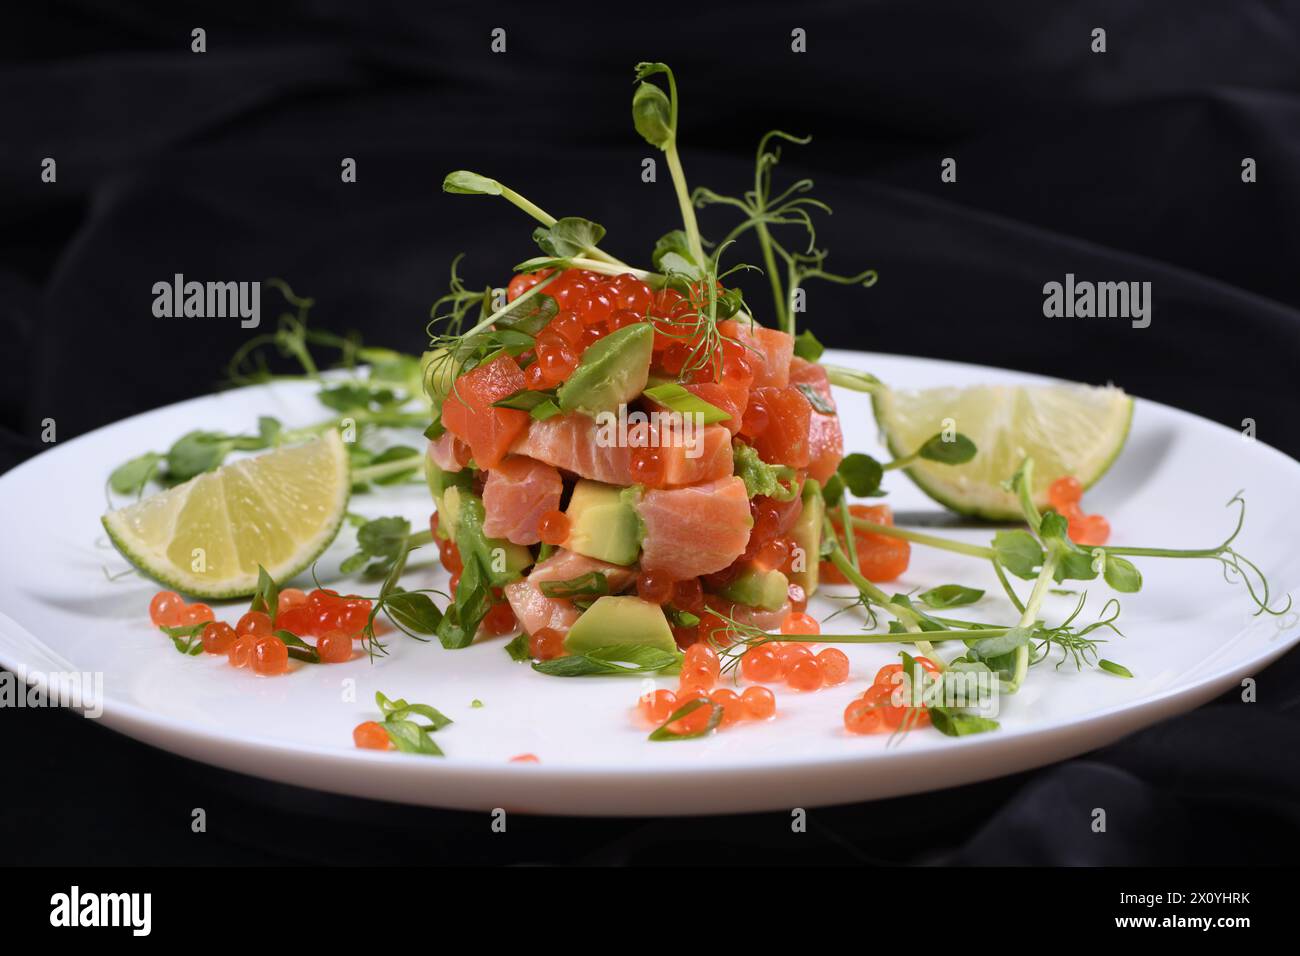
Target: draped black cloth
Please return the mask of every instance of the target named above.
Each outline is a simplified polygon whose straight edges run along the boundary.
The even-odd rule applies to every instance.
[[[811,176],[834,212],[817,229],[836,271],[879,270],[873,290],[810,284],[807,317],[826,344],[984,363],[1123,387],[1235,427],[1253,418],[1260,440],[1300,455],[1300,241],[1300,11],[1295,3],[1245,1],[772,4],[617,11],[317,2],[271,5],[84,2],[7,9],[0,47],[0,321],[9,367],[0,385],[0,466],[9,467],[40,451],[41,421],[54,418],[61,441],[126,416],[212,390],[246,333],[233,321],[155,319],[151,309],[155,281],[284,279],[318,301],[315,324],[359,331],[367,341],[415,351],[455,253],[473,285],[496,283],[530,253],[529,224],[501,201],[442,195],[443,173],[465,167],[500,177],[557,215],[585,215],[609,227],[609,247],[640,261],[678,218],[665,167],[654,184],[641,182],[641,159],[653,153],[630,128],[631,65],[642,59],[669,61],[682,90],[681,142],[690,182],[737,194],[749,185],[757,137],[774,125],[814,139],[788,150],[777,177]],[[783,814],[696,822],[531,820],[494,843],[478,816],[382,806],[247,779],[175,759],[66,714],[0,712],[0,745],[23,779],[0,797],[0,856],[18,862],[500,861],[687,862],[725,843],[729,860],[1105,864],[1283,861],[1300,846],[1300,661],[1294,653],[1260,675],[1258,704],[1231,696],[1077,760],[977,786],[813,813],[808,834],[791,835]],[[1085,280],[1152,282],[1152,325],[1138,330],[1122,319],[1044,319],[1041,286],[1070,272]],[[190,840],[188,807],[209,807],[209,838]],[[1106,839],[1079,823],[1096,806],[1110,808]],[[715,239],[731,221],[710,209],[701,224]],[[761,277],[743,280],[760,310],[767,294]],[[356,160],[357,183],[340,182],[343,159]],[[193,28],[206,30],[206,53],[191,52]],[[956,159],[956,182],[940,181],[943,159]],[[806,31],[806,53],[792,52],[792,30]],[[495,27],[505,29],[506,52],[490,49]],[[44,159],[56,160],[56,181],[42,181]],[[1105,29],[1106,52],[1093,52],[1095,28]]]

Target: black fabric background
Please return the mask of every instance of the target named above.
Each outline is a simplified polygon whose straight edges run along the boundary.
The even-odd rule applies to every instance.
[[[450,256],[463,250],[473,283],[495,282],[528,251],[527,224],[505,204],[440,194],[443,173],[463,166],[496,175],[559,214],[583,214],[610,227],[610,247],[636,256],[677,218],[666,171],[656,186],[639,182],[643,145],[628,121],[633,62],[669,60],[681,85],[683,153],[690,182],[736,192],[750,179],[756,138],[771,125],[814,135],[813,145],[788,154],[784,175],[811,175],[835,211],[818,232],[835,269],[878,268],[874,290],[810,287],[809,320],[827,344],[986,363],[1094,382],[1105,380],[1235,427],[1252,417],[1262,441],[1300,455],[1300,282],[1300,10],[1294,2],[893,2],[583,10],[391,3],[177,4],[54,2],[6,11],[0,47],[0,324],[7,362],[0,388],[0,465],[8,467],[39,451],[40,420],[55,418],[60,439],[212,389],[243,334],[235,322],[167,322],[151,316],[151,284],[180,271],[193,278],[259,279],[278,274],[319,301],[313,321],[411,351],[420,348],[429,303],[443,290]],[[1234,695],[1084,758],[1020,776],[946,792],[812,813],[809,835],[791,836],[785,815],[690,821],[529,820],[494,840],[481,816],[389,807],[272,785],[187,763],[62,713],[0,711],[0,744],[12,768],[0,799],[0,862],[602,862],[781,861],[1107,864],[1281,862],[1300,850],[1300,661],[1294,653],[1259,676],[1259,704],[1245,705]],[[1042,284],[1072,271],[1082,278],[1152,281],[1153,325],[1042,318]],[[1111,832],[1100,839],[1085,824],[1091,807],[1108,807]],[[190,836],[189,807],[209,808],[208,837]],[[958,184],[939,182],[940,159],[958,158]],[[359,183],[340,184],[339,161],[356,157]],[[489,31],[507,28],[508,54],[489,53]],[[1092,27],[1108,29],[1108,53],[1088,52]],[[188,52],[193,26],[208,30],[208,53]],[[43,156],[58,159],[58,183],[39,182]],[[791,28],[808,30],[808,53],[790,53]],[[1242,184],[1240,161],[1256,158],[1259,182]]]

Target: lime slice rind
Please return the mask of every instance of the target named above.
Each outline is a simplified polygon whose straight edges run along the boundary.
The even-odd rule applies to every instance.
[[[999,521],[1020,519],[1021,513],[1014,495],[1001,486],[1028,456],[1035,460],[1033,497],[1036,503],[1045,507],[1047,487],[1061,475],[1074,475],[1086,489],[1106,473],[1125,444],[1132,420],[1133,402],[1120,388],[1070,384],[1016,386],[1006,385],[881,392],[872,401],[885,443],[896,458],[911,453],[932,435],[953,427],[973,440],[979,450],[972,462],[954,467],[922,460],[905,469],[916,485],[933,500],[960,514]]]
[[[219,600],[248,596],[256,590],[259,563],[279,582],[286,582],[310,566],[334,540],[344,519],[351,490],[349,460],[339,434],[333,430],[317,440],[238,461],[103,516],[102,523],[115,547],[140,571],[171,588],[191,596]],[[194,562],[194,548],[202,548],[202,561]]]

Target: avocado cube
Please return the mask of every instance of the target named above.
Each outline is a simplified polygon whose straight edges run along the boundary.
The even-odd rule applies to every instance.
[[[654,331],[650,323],[642,322],[626,326],[601,338],[584,351],[579,365],[557,391],[558,405],[565,412],[578,411],[593,418],[604,412],[616,412],[620,404],[631,401],[644,391],[648,379],[653,345]]]
[[[806,596],[810,597],[816,592],[819,585],[820,548],[825,506],[819,482],[810,478],[805,482],[802,493],[802,510],[792,529],[792,537],[796,546],[802,550],[802,560],[796,555],[795,567],[802,566],[802,570],[792,570],[790,581],[804,589]]]
[[[576,484],[566,512],[570,522],[569,537],[564,546],[573,552],[619,565],[632,565],[639,555],[641,530],[640,521],[634,509],[618,487],[584,479]]]
[[[632,596],[601,596],[574,623],[565,638],[564,647],[572,654],[583,654],[604,647],[621,644],[647,645],[672,653],[677,650],[667,619],[659,606]]]
[[[781,571],[775,569],[767,570],[756,567],[750,567],[739,575],[719,592],[722,597],[734,602],[770,611],[780,610],[788,599],[789,581]]]

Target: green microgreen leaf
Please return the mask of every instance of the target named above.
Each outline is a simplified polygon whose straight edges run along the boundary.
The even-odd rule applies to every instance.
[[[992,719],[952,709],[931,706],[928,710],[932,725],[942,733],[948,736],[962,736],[992,731],[1000,728],[999,722]]]
[[[193,625],[177,626],[160,626],[160,630],[171,639],[176,650],[184,655],[195,656],[202,652],[201,634],[207,622]]]
[[[570,655],[533,663],[533,669],[549,676],[571,677],[588,676],[612,676],[642,675],[656,672],[679,663],[679,655],[656,646],[641,644],[621,644],[598,648],[581,655]]]
[[[531,411],[543,403],[555,401],[554,391],[537,391],[522,389],[493,403],[492,406],[527,411]]]
[[[147,452],[120,465],[110,474],[109,483],[114,492],[125,495],[139,493],[157,472],[161,463],[165,461],[166,456],[153,452]]]
[[[810,362],[815,362],[824,354],[825,348],[810,330],[805,329],[794,339],[794,354],[803,359]]]
[[[600,224],[578,217],[563,217],[549,227],[538,227],[533,234],[533,239],[545,253],[551,256],[564,258],[583,256],[598,246],[606,231]]]
[[[931,437],[915,453],[923,459],[947,465],[957,465],[965,463],[974,458],[977,452],[975,444],[965,435],[957,433],[948,439],[941,433]]]
[[[649,741],[671,741],[691,739],[707,736],[720,724],[725,709],[720,705],[709,700],[695,699],[673,712],[663,724],[649,735]],[[709,706],[711,710],[710,718],[702,729],[694,732],[680,733],[668,729],[672,724],[704,706]]]
[[[1107,553],[1104,560],[1104,578],[1108,585],[1115,590],[1122,593],[1134,593],[1140,591],[1142,584],[1142,577],[1140,571],[1130,562],[1123,558]]]
[[[499,182],[479,174],[464,170],[450,172],[445,178],[442,187],[445,192],[458,194],[477,195],[502,195],[503,188]]]
[[[836,413],[835,406],[818,392],[813,385],[805,383],[797,383],[796,387],[804,396],[815,411],[820,414],[831,415]]]
[[[279,587],[266,569],[259,563],[258,568],[258,581],[250,605],[249,611],[259,611],[265,613],[274,621],[278,608]]]
[[[848,455],[841,461],[837,473],[850,492],[858,497],[877,496],[880,492],[880,486],[883,479],[883,468],[879,461],[869,455],[854,452]]]
[[[954,584],[948,584],[935,587],[923,592],[919,596],[920,600],[927,606],[933,609],[939,610],[973,604],[983,597],[985,591]]]
[[[998,561],[1009,573],[1026,580],[1034,580],[1045,558],[1044,551],[1036,539],[1027,531],[1018,529],[997,532],[993,541],[993,547]]]
[[[703,424],[708,425],[730,420],[732,416],[728,413],[691,392],[680,383],[667,383],[646,388],[643,394],[669,410],[685,415],[701,415]]]
[[[538,586],[542,594],[548,598],[569,599],[580,597],[598,597],[609,593],[608,579],[600,571],[591,571],[570,579],[546,581],[540,582]]]
[[[398,590],[386,597],[384,604],[384,611],[394,623],[406,631],[429,635],[436,634],[442,619],[442,613],[425,592]]]
[[[516,662],[526,662],[532,660],[529,635],[522,632],[505,645],[505,650],[512,660]]]
[[[320,658],[315,648],[288,630],[278,629],[273,632],[273,636],[286,645],[289,656],[307,663],[320,664]]]
[[[1101,659],[1097,661],[1097,666],[1104,671],[1123,678],[1131,678],[1134,676],[1129,669],[1115,662],[1105,659]]]

